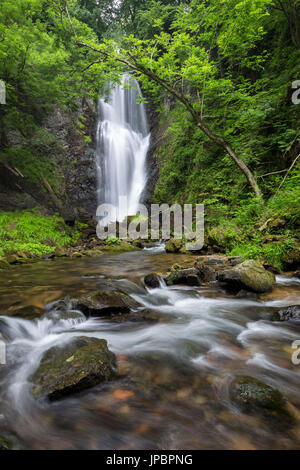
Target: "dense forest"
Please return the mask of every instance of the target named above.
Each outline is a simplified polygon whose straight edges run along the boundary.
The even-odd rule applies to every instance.
[[[193,450],[300,450],[300,294],[300,0],[0,0],[0,450],[104,450],[112,452],[97,456],[101,463],[130,465],[192,464]],[[204,243],[193,251],[186,228],[204,235]],[[187,205],[190,218],[180,216]],[[165,220],[170,235],[163,237]],[[130,452],[148,449],[142,456]],[[196,211],[204,206],[204,218]],[[149,208],[156,208],[156,220]]]
[[[6,104],[0,105],[0,162],[39,187],[41,205],[46,193],[53,202],[54,210],[60,212],[65,203],[63,166],[69,163],[56,134],[44,124],[54,108],[60,112],[71,115],[71,124],[75,133],[87,147],[92,145],[86,117],[79,112],[83,101],[96,105],[98,96],[108,82],[118,82],[121,72],[128,71],[139,79],[148,102],[156,112],[156,143],[154,157],[159,173],[152,198],[154,202],[205,203],[207,240],[217,249],[249,257],[260,257],[282,268],[289,257],[299,259],[297,233],[299,226],[299,154],[300,4],[297,0],[159,1],[125,0],[121,2],[101,0],[20,0],[13,2],[3,0],[0,7],[0,77],[6,84]]]

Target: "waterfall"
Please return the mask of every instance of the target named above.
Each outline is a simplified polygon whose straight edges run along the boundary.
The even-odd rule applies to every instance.
[[[116,208],[115,220],[122,221],[128,215],[136,215],[141,195],[146,183],[146,158],[150,140],[150,136],[144,104],[137,102],[141,95],[141,91],[138,82],[128,74],[123,74],[122,83],[110,89],[108,99],[99,98],[98,112],[96,162],[98,183],[97,194],[97,202],[98,206],[103,203],[110,204]],[[127,208],[119,205],[120,197],[127,197]],[[114,220],[102,220],[103,225]]]

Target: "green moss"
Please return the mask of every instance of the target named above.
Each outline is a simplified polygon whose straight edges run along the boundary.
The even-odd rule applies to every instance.
[[[0,212],[0,256],[4,256],[16,252],[26,252],[30,254],[35,254],[40,256],[45,253],[54,252],[57,248],[62,248],[74,243],[79,239],[81,225],[77,223],[73,229],[66,226],[63,219],[57,216],[44,216],[37,209],[29,211]]]

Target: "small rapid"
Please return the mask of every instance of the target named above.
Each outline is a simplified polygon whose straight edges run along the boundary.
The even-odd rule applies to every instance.
[[[299,287],[292,278],[279,279],[278,291],[263,300],[254,298],[237,298],[224,292],[214,283],[203,287],[166,286],[162,279],[158,289],[145,288],[142,283],[142,266],[168,266],[171,256],[162,253],[160,245],[148,250],[114,256],[104,256],[100,269],[95,260],[72,261],[72,271],[76,262],[76,274],[87,291],[101,285],[105,270],[116,264],[119,276],[111,280],[116,287],[127,293],[141,305],[133,315],[96,318],[87,318],[80,311],[72,309],[72,303],[67,301],[77,294],[75,285],[63,288],[66,308],[62,309],[60,299],[48,302],[41,317],[30,320],[2,314],[0,318],[0,330],[7,346],[7,366],[0,370],[0,412],[4,417],[0,422],[16,434],[26,448],[123,448],[130,449],[154,448],[238,448],[242,446],[258,448],[279,448],[282,435],[273,435],[264,424],[242,414],[232,403],[228,392],[230,383],[237,375],[245,374],[254,376],[284,393],[296,413],[300,405],[299,387],[300,381],[300,369],[291,362],[292,342],[300,338],[300,326],[286,322],[271,322],[270,316],[277,303],[288,306],[297,294]],[[45,352],[54,346],[70,342],[75,336],[86,336],[106,339],[109,347],[118,357],[118,376],[115,380],[53,403],[32,398],[30,377],[37,368]],[[63,270],[56,269],[56,280],[50,276],[55,264],[47,268],[54,289],[68,273],[68,266],[65,261]],[[296,433],[285,437],[285,448],[294,448],[300,445]],[[117,398],[119,389],[128,391],[128,403]],[[40,268],[35,267],[32,276],[38,276]],[[139,279],[132,275],[138,271]]]

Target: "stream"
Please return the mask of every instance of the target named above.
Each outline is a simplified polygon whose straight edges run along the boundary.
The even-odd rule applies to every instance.
[[[300,339],[300,326],[286,322],[272,322],[268,319],[275,307],[300,304],[300,281],[287,276],[277,276],[277,285],[271,293],[255,297],[238,298],[223,291],[217,283],[199,287],[174,286],[169,288],[163,284],[157,289],[144,289],[143,275],[156,271],[166,271],[174,262],[193,264],[194,256],[166,254],[162,245],[151,249],[115,255],[107,254],[97,258],[59,259],[15,267],[8,271],[0,271],[0,329],[7,345],[7,364],[0,367],[0,431],[10,434],[17,448],[34,449],[152,449],[300,449],[300,366],[293,365],[291,358],[293,341]],[[106,339],[109,347],[117,356],[118,378],[56,402],[33,399],[29,378],[37,368],[44,353],[52,346],[82,335]],[[229,386],[234,377],[242,374],[251,375],[281,391],[288,400],[290,408],[296,419],[296,425],[288,431],[280,431],[259,417],[242,413],[230,400]],[[148,319],[128,314],[102,318],[86,318],[80,311],[71,311],[61,316],[55,302],[66,297],[71,298],[99,288],[106,276],[154,314]],[[33,314],[41,316],[32,319]]]

